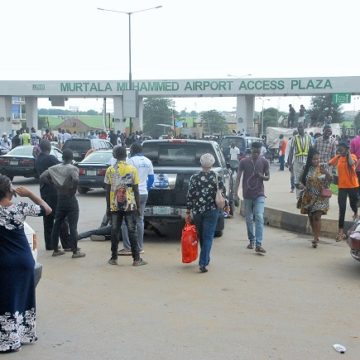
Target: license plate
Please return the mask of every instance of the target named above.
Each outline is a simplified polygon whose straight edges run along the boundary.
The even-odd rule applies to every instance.
[[[154,206],[153,209],[153,214],[156,215],[170,215],[171,213],[172,208],[171,207],[159,206]]]
[[[87,175],[90,176],[96,176],[96,170],[87,170]]]
[[[18,165],[18,161],[10,161],[10,165]]]
[[[75,152],[73,152],[73,156],[75,157],[79,157],[79,153]]]

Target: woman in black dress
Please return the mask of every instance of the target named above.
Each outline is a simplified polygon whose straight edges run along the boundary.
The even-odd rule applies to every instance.
[[[0,175],[0,353],[18,351],[22,344],[36,342],[36,323],[34,274],[34,261],[31,250],[24,231],[24,223],[26,216],[41,216],[50,214],[52,210],[41,198],[24,187],[13,188],[10,179],[4,175]],[[12,197],[17,195],[31,199],[35,204],[22,202],[12,203]]]

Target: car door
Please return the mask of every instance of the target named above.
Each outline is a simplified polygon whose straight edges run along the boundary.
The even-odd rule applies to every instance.
[[[221,167],[221,176],[226,189],[226,194],[228,197],[231,191],[230,190],[232,187],[232,181],[231,177],[232,173],[227,167],[225,159],[221,150],[217,142],[214,146],[215,152],[217,157],[218,157]]]

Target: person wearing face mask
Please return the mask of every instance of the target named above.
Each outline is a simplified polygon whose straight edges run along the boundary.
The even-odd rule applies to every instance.
[[[358,191],[359,183],[355,170],[358,164],[358,160],[356,156],[350,152],[348,143],[342,140],[338,145],[338,155],[334,156],[329,162],[329,165],[337,167],[338,177],[338,199],[339,213],[338,234],[336,240],[339,241],[343,240],[347,237],[344,232],[344,226],[347,198],[349,196],[350,206],[353,212],[353,218],[356,219],[358,215],[357,201],[358,199],[357,195]]]
[[[255,244],[255,251],[260,254],[265,254],[266,252],[262,246],[264,222],[264,215],[265,195],[263,182],[270,180],[269,163],[265,158],[260,156],[261,147],[261,143],[257,142],[251,144],[251,156],[240,160],[235,188],[236,193],[235,198],[239,201],[238,190],[242,176],[243,175],[242,185],[245,210],[245,216],[249,243],[246,249],[254,249]],[[254,217],[255,219],[255,232],[254,229]]]

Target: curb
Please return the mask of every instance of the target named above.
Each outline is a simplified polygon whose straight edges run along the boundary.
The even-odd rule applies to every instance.
[[[269,226],[285,230],[299,233],[308,235],[312,235],[310,223],[307,215],[299,214],[294,213],[285,211],[280,209],[267,207],[265,205],[264,218],[264,223]],[[321,232],[321,236],[335,239],[338,233],[338,220],[330,219],[323,217],[321,220],[322,228]],[[240,215],[244,217],[245,215],[243,201],[241,201],[240,206]],[[345,221],[345,233],[351,226],[353,222]]]

